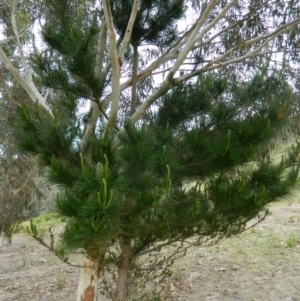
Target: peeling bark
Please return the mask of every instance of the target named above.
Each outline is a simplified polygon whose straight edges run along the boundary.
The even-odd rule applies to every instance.
[[[100,277],[101,269],[101,267],[95,262],[88,259],[86,259],[81,270],[78,285],[77,292],[76,301],[97,301],[97,297],[98,281]]]

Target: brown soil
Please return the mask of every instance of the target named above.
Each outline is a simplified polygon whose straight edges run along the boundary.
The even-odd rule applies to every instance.
[[[260,224],[255,228],[212,247],[202,247],[192,248],[185,257],[176,262],[172,269],[173,273],[168,283],[168,288],[173,300],[190,301],[232,301],[236,300],[251,301],[300,301],[300,203],[290,203],[286,201],[270,206],[271,214]],[[0,250],[0,301],[51,301],[55,300],[74,301],[79,273],[78,268],[72,267],[62,262],[49,251],[26,234],[16,234],[13,238],[12,244],[4,244]],[[108,300],[101,296],[99,300]]]

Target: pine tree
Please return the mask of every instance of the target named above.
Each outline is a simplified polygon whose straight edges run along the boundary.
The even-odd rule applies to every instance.
[[[286,195],[298,178],[298,168],[295,160],[300,150],[298,146],[279,162],[272,162],[268,154],[272,146],[272,140],[284,125],[291,112],[292,94],[285,82],[276,75],[266,76],[258,74],[249,81],[235,83],[210,75],[199,77],[196,83],[178,87],[164,98],[164,102],[149,123],[143,123],[138,128],[125,123],[126,134],[118,136],[121,145],[118,151],[114,150],[113,139],[104,135],[105,126],[100,123],[90,141],[91,165],[84,162],[80,147],[75,143],[82,134],[81,121],[76,118],[75,106],[71,112],[74,97],[68,97],[68,91],[54,110],[54,120],[41,113],[33,107],[23,106],[18,111],[20,118],[16,135],[25,150],[42,154],[44,163],[51,166],[49,178],[53,183],[63,185],[64,190],[57,199],[57,208],[62,215],[70,217],[63,239],[66,249],[70,251],[83,249],[87,257],[105,267],[105,263],[115,262],[118,267],[118,300],[125,299],[125,292],[119,288],[126,288],[127,278],[132,262],[141,255],[157,250],[162,245],[180,242],[183,250],[185,241],[194,238],[194,245],[201,244],[205,240],[217,241],[243,231],[248,221],[257,216],[259,221],[264,219],[266,213],[261,213],[265,205],[281,196]],[[187,190],[185,183],[195,183]],[[117,251],[113,252],[109,249],[116,246]]]
[[[166,23],[156,28],[157,22],[142,18],[148,13],[152,16],[163,3],[152,1],[154,6],[148,7],[149,1],[102,1],[99,7],[93,1],[47,0],[44,12],[45,21],[42,32],[46,47],[40,50],[36,47],[30,61],[38,86],[52,94],[49,100],[36,90],[33,94],[29,93],[33,81],[20,82],[33,101],[18,105],[15,136],[24,151],[40,155],[41,163],[49,167],[49,180],[63,188],[57,198],[57,209],[61,215],[68,217],[66,230],[62,236],[64,251],[82,250],[87,257],[79,283],[77,300],[97,300],[97,281],[104,269],[112,268],[116,273],[116,292],[109,292],[112,299],[122,301],[134,294],[140,300],[140,289],[132,293],[130,283],[147,272],[141,269],[138,258],[170,245],[175,245],[174,253],[164,260],[157,260],[149,268],[166,273],[169,266],[178,254],[185,252],[188,245],[210,244],[245,230],[248,222],[256,216],[259,223],[268,214],[263,210],[267,204],[288,193],[298,179],[298,158],[300,147],[297,143],[276,163],[270,155],[276,139],[287,125],[293,112],[294,96],[283,68],[278,70],[272,66],[269,43],[282,43],[279,37],[296,35],[293,31],[300,22],[291,2],[287,9],[292,13],[284,16],[287,25],[268,33],[269,27],[260,17],[266,12],[264,4],[250,2],[249,15],[257,17],[256,23],[246,14],[238,14],[246,9],[235,1],[213,1],[194,10],[197,20],[186,32],[180,33]],[[159,47],[151,54],[158,56],[142,69],[136,77],[138,84],[146,88],[147,92],[137,89],[141,103],[135,111],[122,108],[122,100],[133,97],[126,89],[132,86],[132,57],[127,46],[131,40],[132,46],[148,41]],[[165,1],[169,4],[180,3],[165,12],[165,20],[177,20],[185,10],[182,1]],[[0,47],[0,56],[11,73],[21,75],[8,63]],[[152,82],[155,71],[166,75],[161,83]],[[81,113],[82,105],[89,100],[90,106],[88,113]],[[219,31],[213,37],[207,33],[215,25]],[[297,56],[296,52],[287,54],[286,61]],[[294,49],[294,42],[290,41],[289,48]],[[186,1],[193,6],[198,1]],[[283,18],[279,13],[275,22]],[[120,16],[118,3],[123,10]],[[189,70],[184,69],[184,64],[190,66]],[[139,20],[146,21],[139,27]],[[257,55],[260,50],[266,51]]]
[[[183,17],[184,12],[186,8],[183,0],[153,1],[147,1],[145,0],[141,2],[132,31],[130,39],[130,43],[133,49],[132,68],[131,111],[131,115],[133,115],[136,109],[137,79],[138,72],[139,46],[146,45],[148,46],[153,45],[162,47],[169,45],[176,40],[177,29],[176,25],[176,21]],[[116,29],[121,37],[125,36],[128,23],[133,2],[132,0],[113,1],[112,10]]]

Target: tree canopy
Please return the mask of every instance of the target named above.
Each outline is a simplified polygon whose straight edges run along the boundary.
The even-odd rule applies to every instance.
[[[125,0],[120,1],[47,0],[39,2],[5,1],[2,9],[6,14],[0,19],[8,30],[0,45],[0,61],[7,72],[1,79],[3,92],[13,82],[22,87],[27,100],[15,99],[17,116],[14,127],[14,137],[23,151],[39,155],[42,164],[49,167],[48,177],[50,182],[60,185],[61,191],[57,198],[57,210],[67,218],[67,226],[62,236],[63,252],[81,249],[88,259],[84,265],[78,287],[77,300],[97,300],[97,282],[101,272],[111,268],[116,278],[116,285],[107,291],[113,299],[120,301],[133,296],[132,288],[137,299],[141,298],[142,290],[130,285],[137,275],[145,275],[149,270],[143,270],[137,258],[169,245],[177,246],[168,259],[155,261],[151,267],[154,271],[165,270],[176,256],[192,244],[214,243],[222,239],[245,230],[249,221],[257,216],[257,223],[265,218],[264,206],[282,196],[287,195],[298,179],[298,158],[300,147],[297,143],[277,162],[272,159],[271,152],[282,130],[286,129],[294,114],[296,105],[291,76],[296,74],[293,67],[299,61],[299,5],[298,1],[178,0],[161,1]],[[24,29],[21,17],[29,2],[37,11],[43,45],[39,47],[30,28],[37,18],[26,13],[29,27]],[[33,36],[22,41],[23,33]],[[177,24],[185,21],[184,29]]]

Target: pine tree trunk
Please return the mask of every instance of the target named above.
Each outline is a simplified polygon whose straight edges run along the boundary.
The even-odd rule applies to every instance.
[[[127,237],[123,237],[122,242],[122,247],[121,245],[122,250],[120,263],[118,269],[117,293],[117,301],[124,301],[126,297],[126,295],[128,280],[130,266],[131,260],[131,243],[129,238]]]
[[[100,276],[101,268],[97,263],[88,259],[87,258],[84,262],[83,267],[81,270],[78,285],[77,292],[76,301],[97,301],[97,297],[98,281]]]

